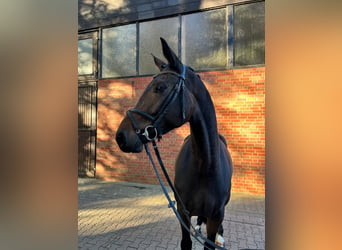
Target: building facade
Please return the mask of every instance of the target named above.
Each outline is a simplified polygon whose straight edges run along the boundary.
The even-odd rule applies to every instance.
[[[150,183],[158,183],[145,153],[127,154],[121,152],[115,141],[116,130],[128,109],[133,107],[149,82],[157,71],[150,53],[163,59],[159,37],[163,37],[186,65],[191,66],[200,76],[211,94],[216,110],[219,131],[226,139],[234,162],[233,191],[252,193],[265,193],[265,45],[264,41],[265,33],[264,24],[265,18],[264,1],[218,0],[214,1],[176,0],[135,1],[131,0],[108,0],[96,1],[79,0],[79,40],[78,44],[79,100],[79,174],[110,180]],[[171,177],[174,176],[174,163],[183,141],[189,133],[189,126],[185,125],[164,136],[159,144],[162,157]]]

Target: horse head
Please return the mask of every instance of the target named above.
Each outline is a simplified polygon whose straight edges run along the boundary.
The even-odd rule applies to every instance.
[[[193,109],[195,101],[194,97],[187,86],[195,74],[184,65],[182,63],[163,38],[160,38],[164,57],[167,59],[167,63],[158,58],[153,56],[155,65],[159,68],[160,72],[154,76],[152,81],[149,84],[136,104],[135,108],[128,110],[117,131],[116,136],[117,143],[122,151],[127,152],[141,152],[143,144],[161,137],[173,129],[179,127],[185,123],[190,119]]]

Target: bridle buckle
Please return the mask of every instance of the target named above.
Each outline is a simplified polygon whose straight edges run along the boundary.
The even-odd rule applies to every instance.
[[[149,125],[147,126],[146,126],[143,133],[140,134],[146,137],[145,138],[149,141],[153,141],[158,138],[158,133],[157,128],[153,127],[155,126]]]

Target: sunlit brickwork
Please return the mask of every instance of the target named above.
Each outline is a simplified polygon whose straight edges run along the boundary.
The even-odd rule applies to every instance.
[[[265,67],[261,67],[198,73],[207,86],[215,105],[219,132],[224,135],[228,143],[228,147],[233,159],[234,166],[233,183],[233,191],[247,193],[265,193]],[[121,152],[115,141],[116,130],[128,109],[133,107],[152,77],[135,77],[131,78],[100,80],[98,92],[98,117],[96,169],[96,177],[103,179],[157,184],[157,180],[147,157],[144,152],[137,154],[128,154]],[[172,179],[174,175],[174,166],[175,160],[184,139],[190,133],[188,124],[163,136],[159,144],[162,157]]]

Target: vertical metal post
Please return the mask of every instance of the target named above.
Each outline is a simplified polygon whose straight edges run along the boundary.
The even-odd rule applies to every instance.
[[[139,75],[140,71],[139,73],[139,66],[140,60],[139,55],[140,51],[139,44],[140,39],[139,32],[139,22],[136,22],[136,75]]]
[[[183,61],[182,54],[182,42],[181,44],[182,38],[182,15],[178,15],[179,19],[178,35],[178,58],[182,61]]]
[[[227,21],[228,35],[228,41],[227,39],[228,47],[228,68],[230,69],[234,67],[234,5],[228,5],[227,7],[228,23]]]

